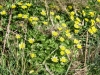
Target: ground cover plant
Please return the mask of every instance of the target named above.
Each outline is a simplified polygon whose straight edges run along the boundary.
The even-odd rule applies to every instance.
[[[8,0],[9,1],[4,0],[6,1],[1,1],[0,6],[0,75],[100,75],[100,15],[100,0],[90,0],[86,2],[88,3],[83,4],[78,2],[74,2],[69,0],[68,1],[64,0],[27,0],[29,1],[23,0],[22,1],[16,0],[12,0],[14,1]]]

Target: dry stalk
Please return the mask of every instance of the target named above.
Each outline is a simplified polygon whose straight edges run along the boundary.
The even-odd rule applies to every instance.
[[[50,70],[48,66],[46,65],[48,64],[43,65],[45,66],[46,70],[50,75],[54,75]]]
[[[3,54],[6,46],[6,43],[9,37],[10,30],[10,26],[12,17],[12,10],[10,10],[9,21],[8,19],[7,29],[3,43]]]
[[[84,64],[84,68],[85,67],[87,67],[86,63],[87,59],[87,54],[88,50],[87,52],[88,46],[87,48],[88,44],[88,33],[87,31],[86,37],[86,41],[85,52]],[[86,73],[87,69],[88,68],[85,68],[85,73]],[[86,75],[86,74],[85,74],[85,75]]]

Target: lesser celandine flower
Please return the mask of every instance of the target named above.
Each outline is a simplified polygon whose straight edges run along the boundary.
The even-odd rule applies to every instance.
[[[58,15],[57,15],[54,17],[58,20],[60,20],[60,16]]]
[[[60,58],[60,62],[64,63],[68,61],[64,56]]]
[[[65,23],[60,24],[64,27],[67,27]]]
[[[11,8],[14,9],[16,8],[16,5],[14,4],[12,4]]]
[[[47,21],[43,21],[44,26],[45,25],[48,25],[48,22]]]
[[[21,5],[22,5],[22,2],[19,2],[16,4]]]
[[[70,29],[68,29],[64,32],[69,33],[70,33]]]
[[[31,3],[27,3],[25,4],[29,7],[33,5]]]
[[[62,45],[60,45],[60,50],[62,50],[62,51],[66,49],[66,47]]]
[[[60,51],[60,54],[63,55],[66,53],[64,51]]]
[[[29,37],[28,42],[32,44],[32,42],[33,44],[35,40],[34,39],[34,38],[30,38]]]
[[[73,36],[69,33],[66,33],[66,35],[69,39],[70,38]]]
[[[85,21],[88,22],[90,20],[87,18],[85,18]]]
[[[74,21],[74,16],[70,16],[70,19]]]
[[[54,31],[52,31],[52,35],[54,36],[58,36],[58,32]]]
[[[70,4],[68,7],[71,11],[72,7]]]
[[[93,19],[91,19],[91,25],[94,25],[95,24],[95,20]]]
[[[58,57],[54,56],[50,59],[54,62],[58,62]]]
[[[97,32],[97,28],[94,26],[93,26],[88,29],[89,33],[93,34]]]
[[[24,14],[22,17],[22,18],[27,19],[28,17],[28,15]]]
[[[83,9],[82,12],[83,16],[86,16],[86,13]]]
[[[63,37],[60,37],[59,39],[62,43],[65,39]]]
[[[100,19],[98,18],[96,18],[96,22],[100,22]]]
[[[33,17],[31,17],[28,19],[31,23],[33,21]]]
[[[1,15],[6,15],[7,14],[5,10],[4,10],[0,12]]]
[[[22,9],[26,9],[28,7],[26,5],[22,5],[21,7]]]
[[[22,37],[18,34],[17,33],[15,37],[18,39],[20,39]]]
[[[31,75],[34,71],[35,70],[30,70],[29,72]]]
[[[97,2],[100,2],[100,0],[97,0]]]
[[[79,19],[77,16],[76,21],[81,22],[80,17]]]
[[[92,17],[94,17],[95,13],[92,11],[88,13],[90,14],[89,15]]]
[[[81,27],[77,24],[74,24],[75,29],[76,28],[80,28]]]
[[[66,49],[65,52],[66,54],[70,54],[71,53],[70,50]]]
[[[53,17],[54,13],[55,12],[50,11],[50,15],[52,15]]]
[[[41,15],[46,16],[46,12],[47,11],[43,10],[39,13],[41,13]]]
[[[69,14],[72,16],[76,15],[75,14],[75,12],[73,11]]]
[[[34,22],[35,21],[38,21],[40,19],[37,17],[33,17]]]
[[[60,27],[56,28],[60,31],[62,30],[62,27]]]
[[[33,20],[32,25],[37,25],[37,23],[38,22],[34,21]]]
[[[77,44],[79,43],[79,40],[75,39],[74,38],[74,43]]]
[[[25,43],[23,42],[22,41],[19,45],[19,49],[24,49],[25,47]]]
[[[74,32],[75,33],[77,33],[75,34],[79,33],[79,30],[75,29]]]
[[[23,15],[20,13],[19,15],[18,13],[18,18],[22,18]]]
[[[30,57],[32,58],[36,57],[36,54],[34,53],[30,53]]]
[[[77,44],[77,48],[80,49],[82,49],[82,45],[81,44]]]

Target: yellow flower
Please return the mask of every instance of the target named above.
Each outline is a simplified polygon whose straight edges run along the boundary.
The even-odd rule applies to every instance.
[[[94,25],[95,24],[95,20],[91,19],[91,25]]]
[[[44,25],[48,25],[48,22],[44,21],[43,23]]]
[[[24,49],[25,47],[25,43],[21,42],[19,45],[20,50],[21,49]]]
[[[75,14],[75,12],[73,11],[69,14],[72,16],[76,15]]]
[[[16,8],[16,5],[14,4],[12,4],[11,8],[14,9]]]
[[[60,16],[58,15],[57,15],[54,17],[58,20],[60,20]]]
[[[58,62],[58,57],[54,56],[50,59],[54,62]]]
[[[94,17],[95,13],[93,12],[89,12],[89,15],[92,17]]]
[[[97,0],[97,2],[100,2],[100,0]]]
[[[32,58],[36,57],[36,54],[34,53],[30,53],[30,57]]]
[[[23,15],[22,18],[27,19],[28,17],[28,15]]]
[[[0,9],[4,8],[2,7],[4,6],[0,5]]]
[[[65,23],[60,24],[64,27],[67,27]]]
[[[43,10],[39,13],[41,13],[41,15],[46,16],[46,11]]]
[[[74,38],[74,43],[77,44],[79,43],[79,40],[75,39]]]
[[[86,13],[83,9],[82,12],[83,16],[86,16]]]
[[[80,17],[79,19],[77,16],[76,21],[81,22]]]
[[[85,18],[85,21],[88,22],[90,20],[87,18]]]
[[[22,9],[26,9],[28,7],[26,5],[22,5],[21,7]]]
[[[34,71],[35,70],[30,70],[29,72],[31,75]]]
[[[74,24],[75,29],[76,28],[80,28],[81,27],[77,24]]]
[[[71,53],[70,50],[66,49],[65,52],[66,54],[70,54]]]
[[[31,3],[27,3],[25,4],[29,7],[33,5]]]
[[[70,16],[70,19],[73,20],[74,20],[74,16]]]
[[[55,12],[50,11],[50,15],[52,15],[53,17],[54,13]]]
[[[20,39],[22,37],[18,34],[17,33],[15,37],[18,39]]]
[[[68,7],[71,11],[72,7],[70,4]]]
[[[60,58],[60,61],[64,63],[68,61],[64,56]]]
[[[62,30],[62,27],[60,27],[56,28],[60,31]]]
[[[31,17],[28,19],[31,23],[33,21],[33,17]]]
[[[79,30],[76,30],[75,28],[74,33],[78,34],[76,33],[79,33]]]
[[[100,22],[100,19],[98,18],[96,18],[96,22]]]
[[[83,49],[82,48],[81,44],[77,44],[77,48],[79,49]]]
[[[64,37],[60,37],[59,41],[60,40],[62,42],[66,39],[62,38]]]
[[[87,9],[91,7],[87,6],[86,6]]]
[[[35,40],[33,38],[29,38],[28,41],[28,42],[32,44]]]
[[[70,29],[68,29],[64,32],[66,32],[66,34],[70,32]]]
[[[58,36],[58,32],[54,31],[52,31],[52,35],[54,36]]]
[[[38,21],[40,19],[37,17],[33,17],[34,22],[35,21]]]
[[[17,17],[22,18],[22,14],[21,13],[17,15],[19,16]]]
[[[73,36],[69,33],[66,33],[66,35],[69,39],[70,38]]]
[[[88,31],[90,34],[94,34],[91,28],[89,28]]]
[[[32,24],[35,25],[38,23],[35,21],[33,21]]]
[[[91,26],[93,27],[91,28],[94,33],[97,32],[97,28],[95,26]]]
[[[0,12],[1,15],[6,15],[7,14],[5,10],[4,10]]]
[[[19,2],[16,4],[21,5],[22,5],[22,2]]]
[[[97,28],[94,26],[92,26],[92,27],[88,29],[89,33],[93,34],[97,32]]]
[[[60,46],[60,50],[64,51],[66,48],[65,46],[61,45]]]
[[[60,51],[60,54],[63,55],[66,53],[64,51]]]

